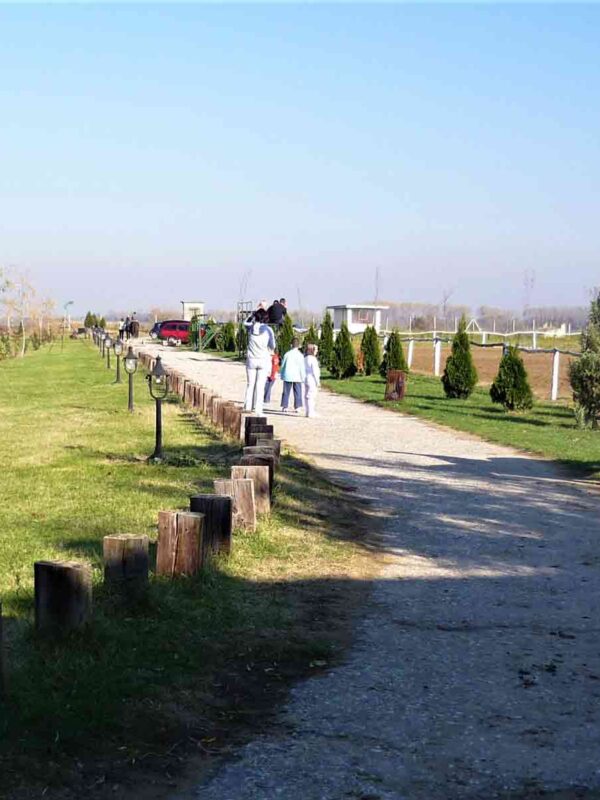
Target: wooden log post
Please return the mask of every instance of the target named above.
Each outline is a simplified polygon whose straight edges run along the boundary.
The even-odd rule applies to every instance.
[[[223,496],[228,496],[232,498],[232,524],[234,529],[242,529],[254,532],[256,529],[256,504],[254,494],[254,484],[253,479],[218,479],[214,481],[214,486],[215,494]]]
[[[255,427],[267,425],[267,418],[264,416],[245,416],[244,421],[245,428],[244,429],[244,440],[247,446],[249,443],[248,438],[251,432],[251,429],[255,428]]]
[[[144,534],[120,534],[103,537],[104,575],[105,582],[115,588],[133,596],[143,594],[148,584],[148,566],[149,562],[148,553],[149,543],[148,536]]]
[[[261,426],[255,426],[251,428],[246,439],[246,446],[256,446],[258,441],[258,437],[265,439],[274,439],[274,425],[263,425]]]
[[[243,456],[260,456],[264,455],[273,457],[275,467],[279,466],[279,456],[276,450],[268,446],[269,443],[266,441],[254,446],[243,447]]]
[[[214,396],[212,401],[211,414],[211,418],[213,425],[218,426],[219,413],[223,402],[222,397]]]
[[[156,574],[173,577],[182,575],[191,576],[197,574],[204,562],[205,551],[204,542],[204,519],[202,514],[186,512],[166,511],[160,511],[158,517],[158,537],[156,567]]]
[[[213,494],[200,494],[190,497],[190,511],[204,514],[204,535],[207,550],[216,553],[229,553],[231,549],[232,515],[232,497]]]
[[[219,406],[217,416],[217,427],[225,432],[225,419],[227,410],[229,406],[228,402],[223,399]]]
[[[239,408],[233,403],[228,403],[225,407],[223,428],[227,436],[235,439],[239,439],[240,416],[241,412]]]
[[[273,439],[270,434],[256,434],[256,445],[253,446],[266,448],[277,456],[278,461],[281,457],[281,453],[282,441],[279,439]]]
[[[92,575],[90,565],[81,562],[39,561],[34,563],[35,609],[35,624],[38,632],[66,631],[83,626],[88,620],[92,603]]]
[[[254,486],[254,492],[256,511],[257,515],[269,514],[271,509],[269,477],[269,469],[267,465],[253,466],[238,465],[231,467],[231,476],[232,480],[248,478],[252,479]]]
[[[264,466],[268,467],[269,473],[269,491],[270,497],[272,497],[274,482],[275,461],[275,457],[269,453],[264,455],[244,455],[240,460],[240,465],[245,466]]]

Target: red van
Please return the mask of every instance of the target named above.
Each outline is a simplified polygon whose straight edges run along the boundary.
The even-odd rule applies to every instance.
[[[166,341],[171,344],[181,343],[182,344],[188,344],[190,339],[190,322],[183,320],[169,320],[161,322],[157,332],[157,337],[159,340]]]

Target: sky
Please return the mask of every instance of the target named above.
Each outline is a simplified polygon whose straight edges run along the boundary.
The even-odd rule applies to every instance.
[[[179,300],[204,300],[212,308],[233,308],[238,300],[286,296],[291,304],[317,309],[327,304],[373,300],[377,281],[380,300],[437,302],[450,291],[452,303],[501,306],[587,304],[589,288],[599,284],[600,170],[600,5],[554,4],[263,4],[135,4],[129,5],[0,5],[0,266],[27,272],[41,291],[79,311],[177,306]],[[532,289],[525,291],[525,276],[534,276]]]

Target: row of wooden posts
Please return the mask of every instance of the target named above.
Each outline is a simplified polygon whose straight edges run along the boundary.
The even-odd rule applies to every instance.
[[[230,478],[214,480],[214,493],[191,496],[189,511],[160,511],[158,517],[158,533],[155,575],[171,577],[196,574],[213,554],[231,552],[233,529],[256,530],[257,518],[270,513],[273,496],[274,476],[281,456],[281,442],[274,438],[273,426],[267,424],[267,418],[248,414],[235,404],[224,400],[211,390],[168,369],[170,391],[181,397],[184,403],[206,418],[229,439],[244,443],[243,450],[238,464],[231,467]],[[63,631],[82,626],[89,618],[92,602],[92,570],[89,564],[73,561],[39,561],[34,563],[35,621],[37,631]],[[147,586],[149,566],[149,540],[147,535],[116,534],[103,537],[104,582],[128,597],[138,597]],[[141,351],[137,356],[149,372],[154,366],[153,357]],[[0,603],[0,690],[2,682],[2,609]]]

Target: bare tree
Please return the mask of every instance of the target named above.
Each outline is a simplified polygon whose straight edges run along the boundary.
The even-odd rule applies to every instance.
[[[26,333],[26,322],[30,316],[35,296],[35,290],[26,273],[22,272],[16,272],[10,280],[8,288],[8,295],[4,300],[4,305],[7,311],[7,317],[15,316],[18,321],[21,335],[21,341],[20,356],[23,357],[25,353],[27,336]],[[9,322],[9,332],[10,330],[10,320]]]

